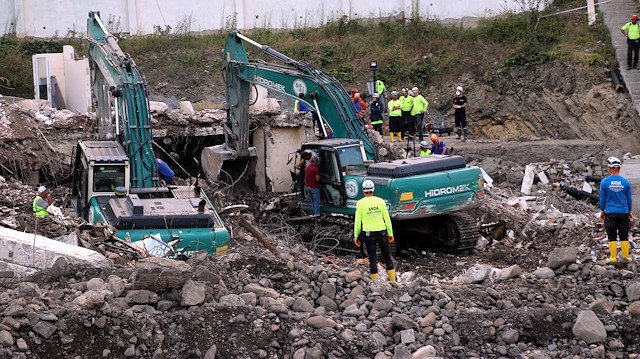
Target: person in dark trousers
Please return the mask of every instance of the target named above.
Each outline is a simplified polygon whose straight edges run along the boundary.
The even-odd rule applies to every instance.
[[[313,153],[311,150],[305,150],[300,154],[301,158],[300,161],[294,165],[294,168],[299,169],[300,171],[298,179],[298,186],[303,198],[304,198],[305,184],[305,171],[307,163],[311,158]]]
[[[634,14],[631,18],[631,22],[626,24],[621,28],[621,32],[627,39],[628,50],[627,57],[627,69],[637,69],[638,63],[638,58],[640,47],[640,23],[638,23],[638,16]]]
[[[398,97],[398,91],[391,91],[391,99],[388,103],[389,117],[389,130],[390,142],[394,142],[394,133],[397,133],[397,138],[400,143],[402,140],[403,125],[402,118],[402,101]]]
[[[314,157],[312,156],[310,160],[310,164],[306,167],[305,172],[305,189],[310,199],[315,218],[319,218],[321,214],[320,207],[320,191],[318,182],[320,181],[320,177],[319,170],[317,166],[318,162],[318,157]]]
[[[460,85],[456,89],[456,96],[453,100],[454,115],[457,138],[461,139],[464,134],[463,142],[467,140],[467,130],[466,109],[468,106],[468,102],[466,96],[463,95],[463,89]]]
[[[379,102],[379,94],[375,92],[372,96],[372,101],[370,105],[370,114],[369,116],[370,122],[374,129],[375,130],[380,133],[381,136],[384,136],[383,129],[383,114],[385,110],[384,106],[380,100]]]
[[[375,188],[374,183],[370,180],[365,180],[362,184],[362,190],[365,197],[357,201],[354,228],[354,242],[359,248],[364,241],[369,259],[371,278],[373,282],[378,276],[377,269],[376,246],[379,246],[381,252],[385,260],[388,276],[391,282],[396,283],[396,275],[391,256],[389,246],[394,240],[392,226],[389,214],[384,200],[373,195]]]
[[[174,184],[174,172],[165,162],[158,158],[157,159],[157,164],[158,174],[162,180],[164,180],[165,183],[170,185]]]
[[[403,124],[403,128],[405,135],[409,134],[408,127],[412,122],[411,111],[413,107],[413,96],[409,95],[408,89],[404,88],[402,91],[402,96],[399,98],[402,102],[401,111]]]
[[[608,262],[617,262],[617,236],[620,240],[621,250],[624,258],[629,261],[633,260],[629,255],[629,247],[628,234],[630,227],[630,222],[633,217],[632,212],[632,202],[631,187],[629,181],[625,178],[619,175],[621,165],[621,161],[615,157],[608,157],[608,164],[610,175],[601,181],[600,186],[600,218],[604,220],[604,225],[607,233],[610,252],[611,256],[605,260]]]

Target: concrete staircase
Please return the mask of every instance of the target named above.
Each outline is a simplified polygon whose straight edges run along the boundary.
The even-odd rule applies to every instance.
[[[635,108],[640,114],[640,69],[633,70],[627,70],[627,47],[626,38],[620,32],[620,28],[630,21],[631,15],[635,14],[639,14],[639,4],[634,0],[615,0],[605,4],[599,5],[599,9],[603,14],[605,25],[610,29],[612,44],[615,49],[618,62],[621,74],[626,87],[630,94]]]

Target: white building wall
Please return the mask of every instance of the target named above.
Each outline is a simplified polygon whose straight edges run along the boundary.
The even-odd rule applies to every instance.
[[[507,9],[516,9],[516,0],[394,0],[377,1],[345,0],[320,1],[314,0],[214,0],[205,2],[200,0],[36,0],[0,0],[0,30],[5,34],[14,32],[20,37],[28,36],[41,38],[64,37],[72,32],[78,36],[85,34],[89,10],[100,11],[103,19],[111,31],[138,35],[153,34],[157,25],[163,30],[170,25],[172,33],[181,30],[199,32],[226,29],[236,29],[245,30],[257,28],[267,28],[271,29],[317,27],[327,22],[344,18],[351,19],[374,18],[404,15],[407,19],[418,13],[422,19],[460,19],[464,17],[480,17],[493,15]]]

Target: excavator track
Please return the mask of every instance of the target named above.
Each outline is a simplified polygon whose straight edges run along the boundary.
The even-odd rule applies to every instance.
[[[439,237],[441,244],[443,250],[458,252],[474,248],[475,247],[480,236],[479,229],[475,219],[467,213],[461,212],[444,215],[445,224],[439,234]]]

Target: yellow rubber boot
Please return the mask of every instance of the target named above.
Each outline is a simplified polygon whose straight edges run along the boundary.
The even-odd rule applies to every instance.
[[[390,132],[389,134],[390,138],[390,142],[395,142],[394,140],[394,136],[393,132]]]
[[[629,261],[632,261],[632,259],[629,255],[629,242],[627,241],[621,241],[621,251],[623,255],[623,257]]]
[[[372,282],[378,277],[378,273],[373,273],[375,274],[371,274],[371,278]]]
[[[611,255],[611,257],[606,259],[606,262],[616,262],[617,260],[617,242],[615,241],[609,241],[609,247]]]
[[[392,269],[387,271],[389,279],[392,282],[397,283],[396,280],[396,276],[395,269]]]
[[[402,132],[397,132],[398,141],[400,142],[404,141],[402,139]]]

